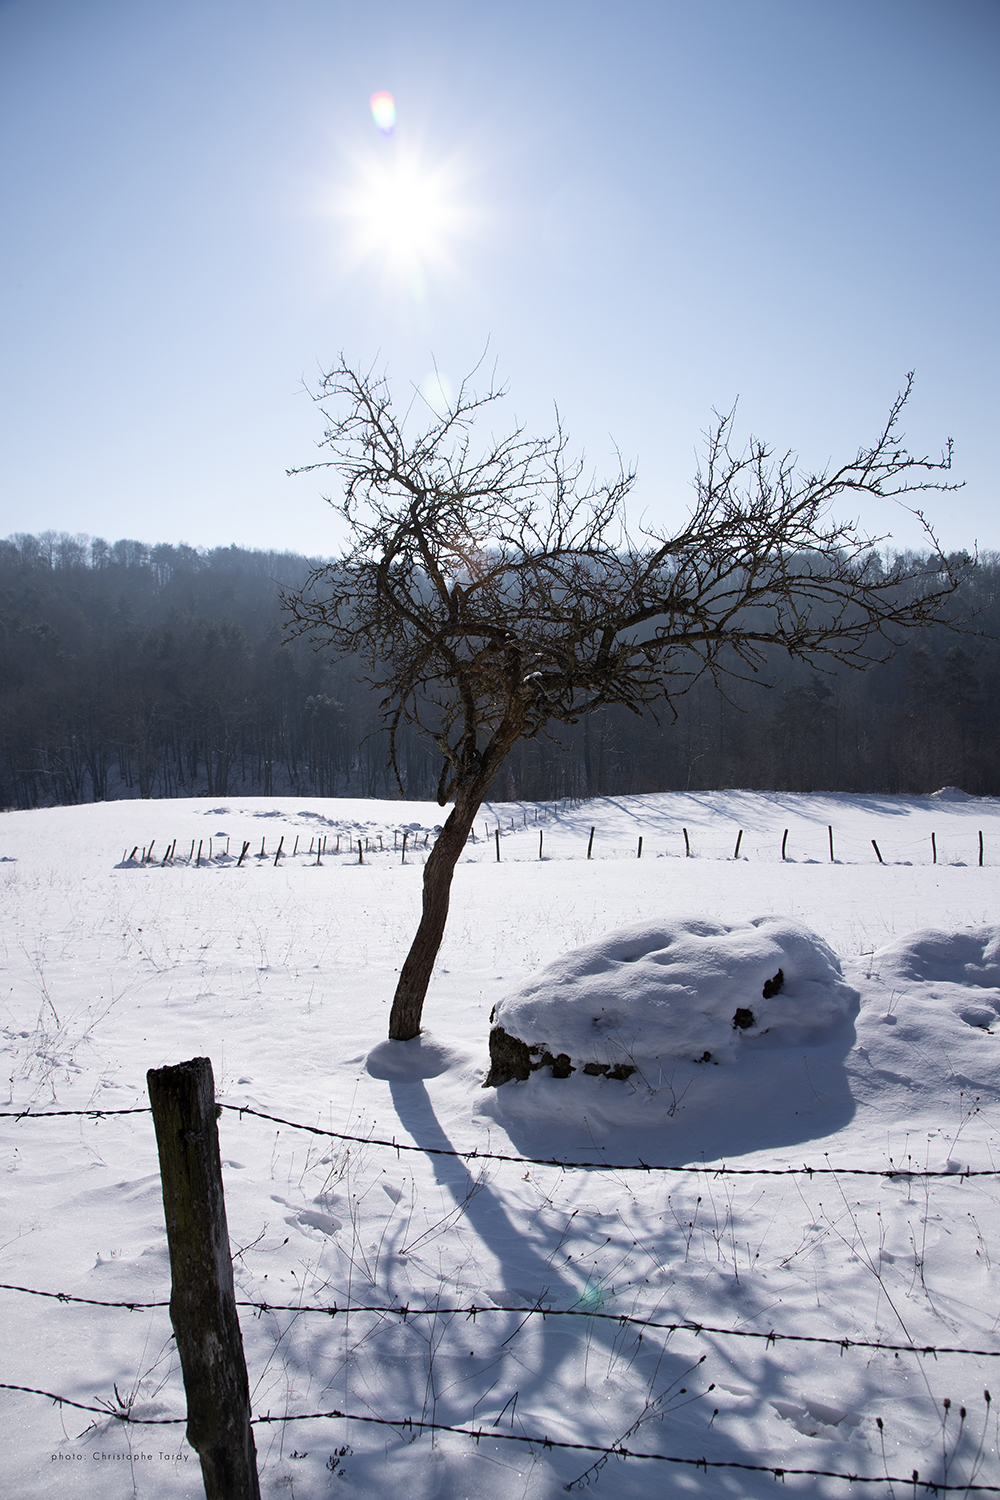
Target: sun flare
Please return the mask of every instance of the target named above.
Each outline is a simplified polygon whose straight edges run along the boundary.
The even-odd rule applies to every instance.
[[[349,246],[352,260],[357,263],[378,263],[389,276],[413,283],[454,270],[456,242],[469,231],[470,213],[462,200],[460,174],[452,163],[429,164],[412,150],[396,149],[386,161],[369,156],[357,163],[354,183],[342,200],[342,213],[350,225]]]

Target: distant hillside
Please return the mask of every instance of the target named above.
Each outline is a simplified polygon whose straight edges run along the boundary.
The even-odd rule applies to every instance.
[[[395,796],[375,695],[359,662],[330,663],[299,641],[283,645],[278,586],[299,585],[317,560],[289,553],[102,540],[49,532],[0,540],[0,806],[21,807],[129,797],[222,796],[233,793]],[[824,675],[776,661],[771,691],[737,683],[727,698],[704,681],[656,720],[609,709],[515,751],[494,794],[535,798],[734,786],[771,790],[926,791],[951,783],[977,793],[1000,794],[1000,749],[995,732],[1000,714],[1000,558],[985,558],[956,605],[964,613],[977,612],[972,629],[959,635],[941,627],[909,638],[891,662],[864,671]],[[404,734],[400,768],[408,797],[433,796],[438,768],[426,743]]]

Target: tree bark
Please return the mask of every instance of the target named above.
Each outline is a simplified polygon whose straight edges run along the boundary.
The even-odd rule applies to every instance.
[[[390,1015],[389,1036],[391,1040],[410,1040],[419,1034],[423,1005],[447,920],[453,874],[486,791],[483,785],[482,790],[457,792],[454,806],[431,851],[424,870],[422,913],[417,931],[400,973]]]

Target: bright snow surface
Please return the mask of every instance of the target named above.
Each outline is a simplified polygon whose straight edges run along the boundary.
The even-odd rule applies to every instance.
[[[1000,1485],[991,1357],[981,1352],[912,1354],[904,1346],[999,1352],[996,1252],[1000,1219],[993,1171],[1000,1079],[1000,803],[983,799],[719,793],[486,808],[454,882],[450,923],[416,1043],[384,1042],[394,980],[418,918],[424,841],[444,814],[431,804],[251,799],[134,802],[2,814],[4,1044],[11,1111],[143,1107],[146,1070],[202,1054],[213,1059],[219,1100],[328,1130],[431,1148],[597,1163],[591,1170],[439,1155],[341,1141],[228,1109],[219,1123],[238,1298],[288,1310],[241,1312],[255,1415],[338,1411],[475,1428],[482,1439],[328,1418],[255,1427],[265,1496],[554,1497],[576,1482],[616,1497],[774,1495],[774,1477],[741,1464],[956,1484]],[[169,1275],[152,1120],[141,1115],[3,1120],[3,1283],[124,1304],[167,1299]],[[627,928],[670,937],[693,1014],[712,1030],[707,1064],[666,1048],[627,1081],[539,1070],[526,1082],[483,1091],[491,1008],[512,1007],[544,968],[567,975]],[[3,1380],[99,1407],[125,1401],[135,1417],[183,1417],[184,1397],[166,1309],[103,1308],[4,1290]],[[20,1496],[200,1496],[200,1469],[179,1425],[141,1427],[5,1389],[5,1493]],[[744,988],[767,971],[777,951],[793,954],[768,1027],[736,1028],[721,952]],[[611,1456],[509,1440],[529,1436],[700,1460],[709,1468]],[[846,1479],[788,1475],[785,1489],[818,1497],[847,1495]],[[603,994],[628,1022],[628,990],[605,971]],[[946,1173],[934,1179],[850,1175],[907,1166]],[[623,1317],[703,1326],[672,1331],[619,1321]],[[585,1314],[562,1317],[496,1309],[536,1306]],[[745,1173],[808,1166],[834,1173]]]
[[[648,1089],[662,1088],[662,1068],[680,1060],[717,1064],[736,1062],[744,1042],[767,1035],[770,1045],[817,1040],[856,1012],[858,994],[843,982],[837,958],[824,942],[800,923],[764,916],[738,925],[693,918],[618,930],[551,963],[500,1001],[493,1017],[509,1034],[554,1054],[565,1052],[576,1065],[634,1069]]]

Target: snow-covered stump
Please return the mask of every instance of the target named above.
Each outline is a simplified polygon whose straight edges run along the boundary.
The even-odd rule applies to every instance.
[[[187,1398],[187,1439],[199,1454],[207,1500],[260,1500],[246,1365],[237,1311],[221,1170],[213,1071],[209,1058],[199,1058],[146,1073],[157,1142],[171,1271],[170,1317],[174,1329]]]
[[[491,1067],[484,1086],[495,1087],[548,1067],[556,1079],[576,1072],[624,1081],[635,1074],[648,1083],[668,1060],[712,1064],[736,1061],[743,1042],[770,1034],[777,1042],[798,1042],[822,1033],[854,1013],[858,996],[843,980],[838,959],[821,938],[793,920],[766,917],[735,925],[697,918],[622,929],[564,956],[521,985],[494,1008],[490,1041]]]

